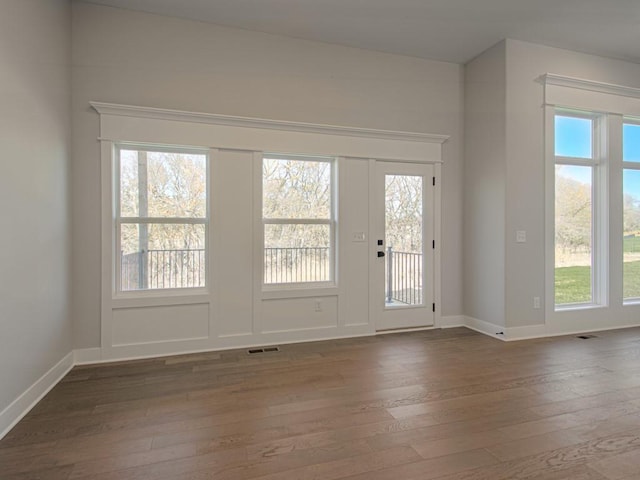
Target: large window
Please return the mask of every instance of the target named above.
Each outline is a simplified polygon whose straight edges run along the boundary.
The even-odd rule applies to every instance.
[[[193,288],[204,287],[206,283],[206,234],[208,221],[207,194],[207,152],[172,149],[168,150],[150,147],[132,147],[123,145],[116,148],[116,210],[115,214],[117,290],[121,292],[147,290]]]
[[[598,119],[595,115],[564,112],[557,112],[555,116],[555,249],[555,305],[562,307],[596,304],[601,301],[599,270],[602,259],[598,252],[598,243],[602,235],[597,205],[602,195],[599,167],[602,163],[599,146],[599,130]]]
[[[623,252],[623,294],[625,300],[640,301],[640,120],[627,119],[623,125]]]
[[[263,160],[263,193],[262,206],[264,230],[264,271],[263,281],[265,285],[292,284],[310,284],[334,282],[334,230],[333,160],[327,158],[272,155],[264,155]]]

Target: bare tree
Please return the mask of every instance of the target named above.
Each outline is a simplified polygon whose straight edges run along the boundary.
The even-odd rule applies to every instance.
[[[385,190],[385,228],[387,244],[395,250],[417,253],[422,253],[423,201],[423,179],[419,176],[397,175],[386,175]]]

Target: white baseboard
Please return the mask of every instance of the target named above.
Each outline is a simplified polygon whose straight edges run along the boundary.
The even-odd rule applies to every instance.
[[[627,325],[605,326],[598,328],[591,328],[587,329],[581,328],[569,328],[557,330],[551,330],[545,325],[538,325],[523,327],[515,327],[511,329],[515,331],[509,333],[509,340],[523,340],[541,338],[548,338],[583,334],[632,328],[638,328],[640,325],[636,324],[629,324]]]
[[[0,440],[63,378],[74,366],[74,353],[70,352],[9,405],[0,413]]]
[[[74,350],[74,365],[78,365],[93,364],[101,362],[102,358],[102,350],[98,347],[93,348],[89,348],[79,349]]]
[[[453,316],[445,316],[441,317],[439,323],[436,327],[439,328],[448,328],[461,327],[466,326],[466,319],[464,315],[459,315]]]
[[[103,352],[101,348],[75,349],[75,365],[82,365],[101,364],[125,361],[159,358],[170,356],[204,353],[259,347],[345,339],[370,336],[382,333],[368,331],[368,324],[366,329],[356,326],[343,333],[337,334],[331,331],[325,336],[311,338],[297,337],[302,331],[288,332],[281,332],[273,334],[264,334],[259,337],[243,335],[222,337],[227,340],[234,339],[230,343],[225,342],[215,346],[180,345],[175,342],[169,343],[142,344],[112,348],[110,352]],[[295,335],[287,335],[291,333]]]
[[[464,326],[468,328],[484,334],[507,342],[543,338],[547,338],[597,332],[638,327],[640,325],[636,324],[615,326],[605,326],[595,329],[574,328],[558,329],[552,329],[546,324],[540,324],[515,327],[503,327],[471,317],[466,316]]]
[[[372,335],[389,335],[401,333],[405,333],[421,331],[433,330],[439,327],[431,326],[424,327],[415,327],[395,329],[378,330]],[[368,336],[372,336],[370,333]]]
[[[534,325],[518,327],[504,327],[488,322],[471,317],[465,316],[465,322],[464,326],[468,328],[491,337],[504,341],[514,341],[538,338],[550,336],[548,332],[545,324]]]
[[[551,336],[549,333],[545,324],[536,324],[538,325],[533,325],[517,327],[509,327],[505,329],[505,341],[513,341],[530,339],[541,338]]]
[[[471,317],[465,315],[465,322],[464,326],[470,329],[494,338],[504,341],[506,341],[506,336],[505,327]]]

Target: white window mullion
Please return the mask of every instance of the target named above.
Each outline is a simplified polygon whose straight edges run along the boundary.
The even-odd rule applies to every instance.
[[[193,225],[200,224],[207,224],[207,218],[193,218],[171,217],[123,217],[118,219],[119,224],[189,224]]]
[[[609,232],[610,220],[610,209],[611,201],[609,193],[610,147],[610,120],[608,116],[602,115],[595,119],[594,142],[594,153],[597,163],[594,167],[594,218],[593,222],[594,236],[594,257],[593,261],[594,269],[594,276],[593,280],[594,290],[593,298],[595,303],[600,306],[608,306],[610,299],[610,277],[611,273]]]
[[[331,218],[325,219],[306,219],[302,218],[298,219],[280,218],[266,218],[262,220],[264,224],[283,225],[291,224],[312,225],[329,225],[333,222]]]
[[[560,156],[556,156],[555,160],[557,164],[569,165],[582,166],[594,166],[600,163],[600,158],[594,158],[588,159],[573,157]]]

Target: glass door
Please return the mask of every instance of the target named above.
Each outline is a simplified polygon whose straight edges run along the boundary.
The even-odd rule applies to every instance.
[[[433,167],[429,165],[388,162],[377,162],[374,197],[375,219],[375,246],[372,289],[373,309],[376,315],[376,330],[422,327],[434,324],[433,304],[433,181]]]

